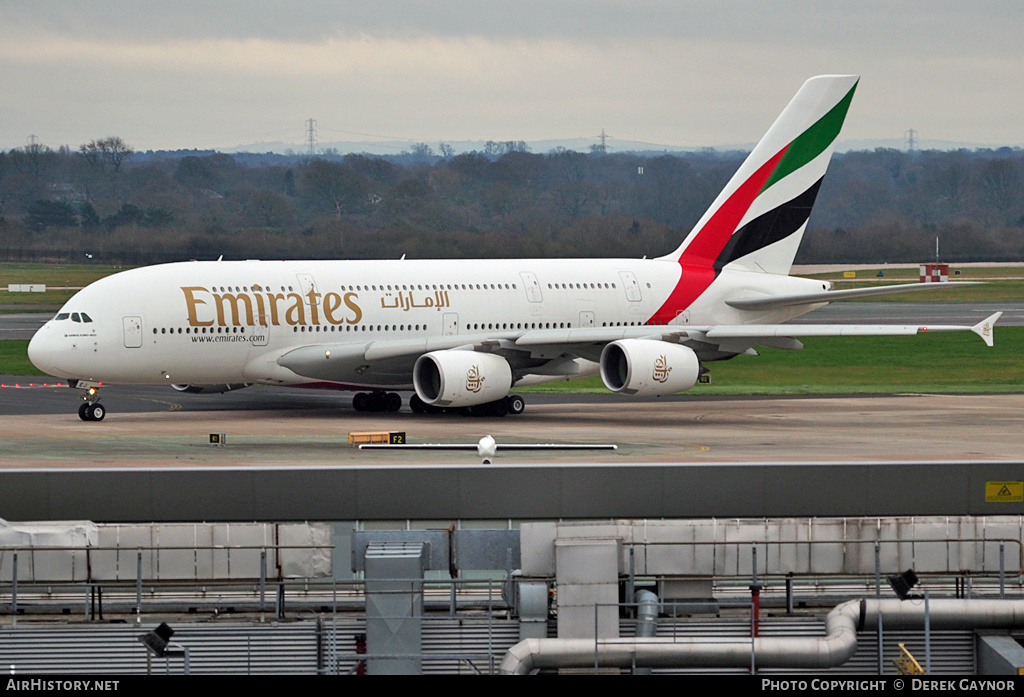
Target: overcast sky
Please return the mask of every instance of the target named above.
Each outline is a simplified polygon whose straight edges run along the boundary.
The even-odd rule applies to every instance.
[[[717,146],[756,141],[807,76],[826,73],[855,73],[863,76],[841,140],[900,138],[911,127],[924,139],[999,145],[1024,145],[1024,3],[1018,0],[821,2],[817,0],[733,1],[388,0],[276,2],[241,0],[177,0],[171,3],[123,0],[0,0],[0,149],[24,146],[33,133],[46,146],[77,145],[108,135],[119,135],[137,149],[224,148],[264,141],[292,142],[301,150],[306,118],[317,119],[319,141],[402,139],[428,142],[470,140],[532,140],[594,136],[603,128],[617,139],[678,146]]]

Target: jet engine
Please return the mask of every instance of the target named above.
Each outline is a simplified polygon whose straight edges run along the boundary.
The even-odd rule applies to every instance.
[[[249,386],[249,384],[243,383],[236,383],[234,384],[173,384],[171,385],[176,391],[197,394],[209,394],[222,393],[243,388]]]
[[[613,392],[639,396],[660,396],[688,390],[695,385],[700,374],[700,364],[695,352],[686,346],[655,340],[624,339],[610,343],[603,349],[600,360],[601,377],[606,387]]]
[[[511,388],[512,382],[511,367],[505,359],[493,354],[455,350],[440,350],[424,354],[416,361],[413,372],[413,380],[416,393],[426,404],[439,407],[466,407],[492,402],[506,396]]]

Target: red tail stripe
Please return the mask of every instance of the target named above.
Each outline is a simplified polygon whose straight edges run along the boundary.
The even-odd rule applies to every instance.
[[[682,253],[679,262],[681,269],[680,279],[667,300],[649,320],[659,324],[668,323],[689,306],[709,287],[716,277],[713,263],[738,227],[741,220],[759,194],[784,155],[789,144],[766,162],[733,193],[712,216]]]
[[[705,265],[711,266],[738,227],[740,222],[788,149],[788,145],[765,163],[734,192],[712,216],[683,253],[680,259],[681,264]]]

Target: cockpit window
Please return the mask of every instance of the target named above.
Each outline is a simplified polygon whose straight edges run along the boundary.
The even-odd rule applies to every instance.
[[[71,313],[63,312],[57,314],[54,318],[55,321],[61,321],[70,319],[75,322],[86,323],[90,323],[94,321],[91,318],[87,313],[79,312]]]

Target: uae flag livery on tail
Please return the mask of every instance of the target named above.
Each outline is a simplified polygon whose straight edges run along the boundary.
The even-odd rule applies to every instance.
[[[669,322],[702,295],[728,264],[739,269],[784,275],[789,273],[819,188],[858,83],[858,76],[818,76],[807,81],[761,140],[685,240],[673,253],[661,258],[677,260],[682,272],[679,283],[654,319],[660,323]]]

